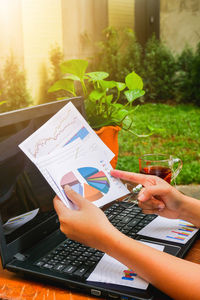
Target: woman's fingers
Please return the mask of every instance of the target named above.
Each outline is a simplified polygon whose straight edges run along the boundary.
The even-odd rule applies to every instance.
[[[57,195],[53,200],[55,210],[58,216],[62,215],[63,213],[69,210],[70,209],[65,206],[67,205],[64,205],[64,204],[58,197]]]
[[[144,175],[140,174],[129,172],[117,170],[111,170],[110,173],[113,177],[115,177],[125,180],[143,184],[145,181]]]
[[[70,200],[80,209],[81,209],[86,202],[88,202],[87,200],[70,188],[70,186],[66,185],[65,184],[64,189],[65,193]],[[56,196],[53,201],[54,203],[54,207],[58,215],[61,216],[65,213],[71,211],[71,209],[67,208],[65,204]]]
[[[87,200],[84,198],[79,194],[72,189],[69,187],[71,186],[65,185],[64,188],[65,193],[70,200],[80,209],[82,208],[84,204]]]
[[[111,176],[122,179],[128,181],[136,183],[141,184],[144,186],[155,185],[158,180],[159,182],[159,178],[155,176],[149,175],[145,175],[137,173],[123,171],[117,170],[111,170],[110,172]]]
[[[164,202],[157,199],[153,197],[151,199],[145,202],[141,202],[141,201],[138,202],[138,206],[144,211],[142,212],[146,212],[146,210],[148,214],[151,213],[155,213],[157,211],[162,211],[165,207],[165,206]]]
[[[156,197],[159,198],[159,197],[164,195],[166,196],[169,190],[168,185],[166,186],[159,184],[161,185],[156,185],[148,186],[141,190],[138,196],[138,200],[142,202],[144,202],[152,198],[152,197]]]

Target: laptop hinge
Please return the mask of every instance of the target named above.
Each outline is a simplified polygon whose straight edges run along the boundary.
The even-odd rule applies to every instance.
[[[20,253],[16,253],[14,256],[14,258],[15,258],[20,261],[25,261],[26,260],[26,256]]]

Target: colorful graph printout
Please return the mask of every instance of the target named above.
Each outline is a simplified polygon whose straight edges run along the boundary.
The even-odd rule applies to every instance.
[[[127,270],[127,267],[112,257],[111,257],[106,254],[105,254],[97,265],[94,270],[90,275],[86,281],[99,282],[110,284],[114,284],[122,286],[125,286],[133,288],[137,288],[141,289],[146,290],[149,284],[149,283],[144,280],[131,271]]]
[[[86,281],[98,282],[114,284],[122,286],[124,286],[146,290],[149,284],[148,282],[144,280],[135,273],[133,267],[133,270],[127,269],[127,267],[123,264],[112,257],[106,254],[104,254],[104,255],[101,259],[96,266],[94,270],[89,276]],[[160,251],[164,251],[164,247],[163,245],[155,244],[147,242],[142,242],[140,243],[145,244]]]
[[[122,276],[123,281],[124,280],[128,280],[132,281],[135,279],[133,278],[137,276],[137,274],[132,271],[134,270],[129,269],[128,270],[124,270],[124,272],[123,270],[124,276]]]
[[[69,185],[72,189],[86,198],[90,201],[95,201],[101,199],[104,195],[105,192],[106,194],[109,190],[110,185],[107,177],[103,171],[99,171],[97,168],[89,167],[82,167],[84,168],[79,168],[78,171],[83,178],[87,183],[84,183],[86,182],[81,183],[76,176],[73,171],[71,171],[65,174],[62,178],[60,182],[61,187],[62,185],[63,191],[65,185]]]
[[[154,220],[141,230],[137,233],[144,236],[145,236],[162,239],[164,240],[177,242],[178,243],[184,244],[194,236],[194,235],[198,230],[196,227],[189,223],[185,221],[177,219],[169,219],[158,216],[158,217],[154,219]]]
[[[77,179],[72,171],[70,172],[69,172],[63,176],[61,180],[61,185],[63,189],[65,185],[67,185],[71,186],[75,185],[79,183],[78,179]]]
[[[101,199],[99,198],[103,197],[103,194],[97,189],[89,185],[84,183],[84,196],[87,200],[91,201],[95,201]]]
[[[9,219],[3,226],[5,233],[8,234],[12,233],[14,231],[34,218],[38,214],[39,210],[39,208],[36,209],[17,216]]]
[[[89,133],[89,131],[83,126],[66,144],[63,145],[65,146],[77,139],[80,138],[82,141]]]
[[[104,172],[92,167],[84,167],[78,169],[79,172],[87,182],[88,184],[89,185],[93,187],[103,193],[108,193],[110,185],[109,181],[107,177]]]
[[[65,185],[69,185],[73,190],[83,196],[83,188],[81,184],[77,178],[72,171],[67,173],[62,177],[60,184],[62,187],[64,192],[64,187]]]
[[[196,228],[196,227],[191,224],[182,222],[179,223],[179,228],[176,230],[172,230],[166,237],[172,240],[177,241],[183,241],[191,235]]]

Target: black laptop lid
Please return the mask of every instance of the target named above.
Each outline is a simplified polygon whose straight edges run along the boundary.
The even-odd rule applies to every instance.
[[[52,199],[56,195],[39,171],[35,166],[20,149],[18,145],[43,124],[60,109],[70,101],[75,105],[80,112],[84,115],[83,99],[80,97],[67,99],[10,112],[0,114],[0,215],[1,253],[3,265],[9,262],[15,254],[24,250],[32,245],[54,230],[59,226],[58,220],[54,210]]]

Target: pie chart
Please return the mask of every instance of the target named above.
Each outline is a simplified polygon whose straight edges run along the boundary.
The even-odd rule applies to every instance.
[[[82,167],[84,168],[79,168],[78,170],[82,177],[86,180],[89,185],[104,193],[107,193],[109,190],[110,185],[107,177],[104,172],[92,167]]]
[[[65,174],[62,178],[60,182],[60,184],[64,190],[64,185],[69,185],[72,189],[83,196],[90,201],[95,201],[101,198],[109,191],[110,185],[109,181],[107,177],[104,172],[97,169],[98,168],[90,167],[84,167],[76,169],[86,182],[81,183],[72,171]]]
[[[69,185],[73,190],[82,195],[83,195],[83,188],[81,184],[76,177],[72,171],[70,172],[69,172],[62,177],[60,184],[62,187],[64,191],[64,185]]]

